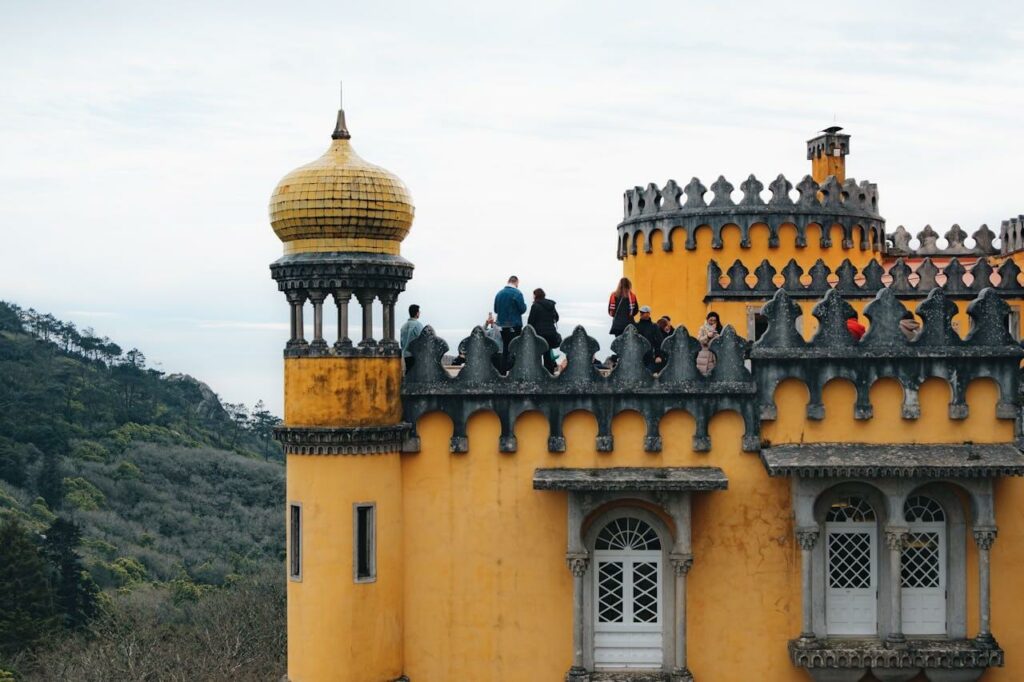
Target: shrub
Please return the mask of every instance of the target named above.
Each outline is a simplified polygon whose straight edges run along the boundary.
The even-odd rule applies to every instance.
[[[63,478],[65,494],[65,502],[80,510],[96,510],[105,506],[106,499],[102,492],[83,477]]]
[[[92,462],[104,462],[108,461],[110,454],[109,450],[101,444],[95,441],[83,440],[75,443],[71,452],[71,456],[75,459]]]

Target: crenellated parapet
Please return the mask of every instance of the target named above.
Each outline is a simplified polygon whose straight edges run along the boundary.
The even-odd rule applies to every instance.
[[[891,233],[887,235],[884,248],[886,255],[911,257],[930,256],[988,256],[1000,254],[1000,250],[993,243],[996,236],[984,223],[971,236],[975,246],[969,246],[965,243],[969,235],[957,223],[941,236],[946,240],[946,246],[940,246],[938,242],[940,235],[928,224],[914,236],[901,224]],[[918,242],[918,247],[911,246],[911,240],[916,237]],[[1002,242],[1006,244],[1006,236],[1002,234]]]
[[[710,227],[712,248],[723,248],[722,229],[728,224],[740,228],[742,248],[750,248],[750,229],[755,223],[768,226],[770,247],[779,247],[779,231],[782,225],[790,224],[796,227],[796,246],[807,246],[807,228],[812,225],[822,226],[820,241],[822,247],[831,247],[830,227],[840,225],[843,231],[843,247],[869,250],[885,242],[884,219],[878,214],[878,186],[866,181],[858,183],[851,178],[842,183],[831,175],[820,185],[807,175],[795,187],[798,196],[791,196],[794,185],[781,174],[768,185],[769,198],[763,198],[764,184],[751,174],[740,186],[741,195],[738,202],[733,199],[734,186],[721,175],[710,187],[712,196],[709,202],[705,197],[709,189],[696,177],[682,188],[672,179],[662,189],[653,184],[628,190],[624,193],[624,219],[619,225],[619,258],[636,254],[637,236],[643,234],[646,252],[652,251],[650,236],[656,230],[661,232],[663,250],[672,251],[675,227],[685,231],[685,249],[695,250],[697,228]]]
[[[874,415],[869,392],[878,379],[891,378],[899,382],[903,390],[902,418],[915,420],[921,415],[917,392],[924,381],[934,376],[946,380],[950,388],[949,419],[967,418],[966,388],[972,380],[984,377],[994,380],[1000,388],[996,417],[1010,419],[1018,415],[1019,366],[1024,350],[1010,335],[1007,325],[1009,307],[993,289],[984,289],[966,308],[972,321],[971,330],[962,340],[951,324],[958,307],[940,289],[934,289],[915,309],[923,325],[912,341],[900,325],[909,312],[891,289],[885,288],[863,310],[870,323],[868,331],[859,342],[847,330],[846,321],[857,314],[836,289],[830,290],[812,310],[820,325],[811,341],[805,341],[795,325],[802,308],[782,289],[761,310],[768,320],[767,330],[752,348],[750,355],[758,388],[759,414],[762,420],[774,420],[778,412],[773,397],[778,384],[789,377],[800,380],[808,389],[807,419],[824,420],[823,388],[831,379],[841,378],[851,381],[856,389],[855,419],[869,419]]]
[[[501,452],[515,452],[517,445],[513,426],[520,415],[534,410],[543,413],[549,422],[548,450],[552,452],[565,451],[562,423],[570,413],[582,409],[597,418],[597,451],[613,450],[611,423],[618,413],[632,409],[642,415],[647,425],[645,449],[650,452],[661,451],[660,420],[669,410],[686,410],[696,421],[693,449],[703,453],[711,448],[708,425],[715,413],[728,409],[742,414],[745,426],[743,449],[753,452],[760,446],[754,408],[755,385],[744,363],[747,344],[728,326],[712,346],[719,360],[708,378],[695,369],[699,343],[682,327],[662,344],[670,359],[664,370],[655,375],[645,367],[644,357],[651,349],[650,344],[631,327],[611,345],[620,360],[608,376],[604,376],[592,365],[594,356],[600,344],[579,327],[560,345],[568,360],[566,370],[554,377],[543,368],[541,358],[549,345],[527,325],[522,335],[511,342],[514,363],[507,377],[499,374],[492,364],[499,348],[478,327],[461,343],[467,361],[456,377],[450,377],[440,363],[449,346],[428,327],[409,347],[417,360],[402,385],[405,420],[413,424],[423,415],[434,410],[446,413],[454,423],[451,451],[459,454],[468,450],[467,421],[480,410],[495,411],[501,423]],[[419,449],[415,436],[410,447]]]
[[[1000,253],[1005,255],[1024,250],[1024,215],[1019,216],[1002,221],[1000,229]]]
[[[800,299],[821,298],[834,289],[844,298],[871,298],[884,288],[888,288],[900,298],[923,298],[936,288],[948,297],[958,299],[975,298],[984,288],[992,288],[1002,296],[1009,298],[1024,298],[1024,287],[1020,282],[1021,269],[1013,260],[1006,260],[996,268],[988,258],[980,258],[967,268],[954,256],[942,267],[937,266],[929,256],[912,267],[902,258],[898,258],[887,271],[873,259],[860,270],[847,258],[834,271],[820,258],[807,271],[793,258],[780,271],[766,258],[753,269],[755,280],[752,284],[748,281],[752,269],[737,258],[725,274],[716,261],[710,260],[707,271],[708,285],[705,301],[720,300],[761,300],[773,296],[776,291],[783,290],[791,297]]]
[[[950,386],[949,419],[967,418],[966,388],[974,378],[991,378],[1000,388],[996,417],[1014,420],[1019,414],[1020,394],[1019,365],[1024,351],[1007,330],[1008,306],[993,288],[982,289],[966,309],[973,322],[968,336],[962,339],[951,325],[958,306],[940,289],[933,289],[915,309],[923,324],[911,340],[899,323],[910,313],[892,289],[882,287],[864,310],[871,328],[859,342],[849,332],[845,322],[856,314],[837,289],[830,289],[811,312],[820,322],[815,336],[806,342],[795,325],[802,309],[785,289],[779,289],[761,311],[769,323],[765,334],[751,347],[729,327],[710,345],[718,361],[708,377],[695,367],[700,344],[682,327],[661,344],[668,361],[660,372],[652,372],[645,361],[651,345],[632,328],[611,344],[619,362],[607,377],[595,368],[592,360],[600,345],[579,326],[561,345],[568,365],[554,377],[544,369],[541,360],[549,345],[528,326],[511,345],[512,367],[508,375],[498,374],[494,361],[499,349],[478,327],[460,344],[467,361],[455,377],[440,363],[449,346],[428,327],[409,347],[416,361],[402,384],[404,421],[414,425],[425,414],[439,410],[453,419],[452,453],[468,452],[468,420],[479,411],[495,412],[501,424],[500,451],[516,451],[515,421],[531,410],[545,415],[549,425],[548,451],[564,452],[563,420],[575,410],[593,414],[598,425],[597,451],[613,450],[612,421],[622,411],[637,411],[646,423],[645,449],[651,453],[662,450],[659,422],[670,410],[686,410],[697,423],[692,448],[699,453],[710,450],[709,422],[720,411],[736,411],[744,420],[743,450],[757,451],[760,444],[760,420],[776,419],[775,390],[784,379],[795,378],[808,388],[807,419],[820,420],[826,416],[822,396],[825,385],[834,378],[848,379],[856,387],[855,419],[869,419],[874,415],[869,392],[878,379],[893,378],[903,387],[902,418],[915,420],[921,416],[917,390],[930,377],[944,378]],[[405,448],[417,452],[420,444],[414,431]]]

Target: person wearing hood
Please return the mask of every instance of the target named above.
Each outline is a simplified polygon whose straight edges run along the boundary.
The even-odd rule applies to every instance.
[[[542,288],[538,288],[533,291],[534,300],[530,310],[527,322],[534,330],[537,335],[547,341],[550,351],[544,355],[544,366],[550,373],[554,374],[557,367],[554,357],[554,350],[560,346],[562,339],[557,330],[557,323],[559,319],[555,301],[546,298],[546,294]]]
[[[913,315],[910,310],[906,310],[899,324],[900,330],[908,341],[914,341],[918,336],[921,328],[921,324],[915,320]]]

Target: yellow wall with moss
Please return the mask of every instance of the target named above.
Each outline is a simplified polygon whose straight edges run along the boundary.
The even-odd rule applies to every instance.
[[[287,456],[287,502],[302,504],[302,581],[288,581],[288,674],[291,682],[390,682],[402,673],[402,594],[405,566],[409,564],[403,550],[403,511],[400,455],[392,454],[343,456],[291,455]],[[376,503],[376,553],[377,581],[356,584],[353,573],[353,503],[370,502]]]
[[[285,359],[285,396],[284,422],[290,427],[341,427],[398,424],[401,420],[400,390],[402,373],[401,361],[397,358],[375,358],[302,357]]]

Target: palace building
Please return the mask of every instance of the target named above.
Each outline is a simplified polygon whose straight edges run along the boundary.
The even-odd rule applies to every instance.
[[[428,327],[410,346],[416,363],[404,377],[394,310],[414,267],[399,252],[415,216],[411,196],[398,177],[358,157],[341,112],[326,154],[284,176],[270,200],[271,222],[285,249],[270,271],[290,306],[291,334],[284,349],[285,415],[278,437],[287,451],[288,678],[293,682],[580,682],[1013,681],[1024,680],[1024,589],[1016,583],[1024,557],[1024,493],[1020,395],[1023,217],[1005,221],[998,237],[984,225],[970,237],[956,224],[942,237],[928,226],[914,240],[904,228],[887,229],[876,184],[845,177],[851,137],[832,127],[806,143],[812,173],[798,182],[747,180],[653,184],[625,191],[622,221],[607,236],[640,301],[680,324],[661,346],[669,360],[656,375],[644,366],[649,344],[631,327],[610,346],[619,361],[610,373],[593,367],[599,343],[579,327],[560,344],[568,365],[554,376],[540,362],[548,344],[529,327],[511,343],[512,369],[501,376],[492,362],[499,349],[477,327],[459,344],[467,362],[458,370],[442,365],[449,346]],[[707,377],[697,370],[695,332],[711,308],[732,324],[710,345],[718,360]],[[859,340],[846,327],[855,316],[869,329]]]

